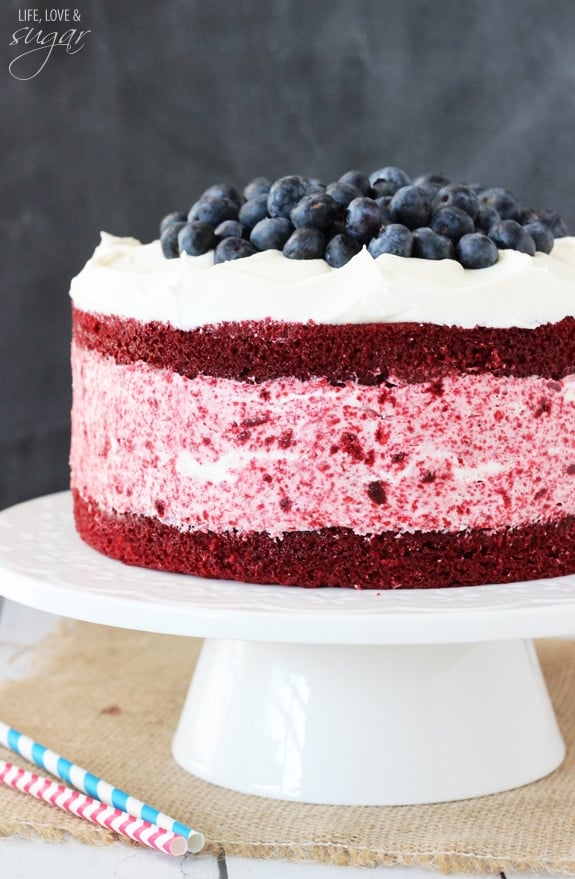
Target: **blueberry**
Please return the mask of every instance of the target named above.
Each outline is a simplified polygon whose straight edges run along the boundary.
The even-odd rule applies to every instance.
[[[464,235],[472,233],[476,230],[473,220],[470,215],[458,207],[448,205],[441,207],[433,213],[429,223],[429,227],[439,234],[448,238],[455,243]]]
[[[314,259],[323,258],[326,245],[326,239],[324,234],[318,229],[309,227],[300,227],[294,231],[288,239],[283,248],[283,254],[290,259]]]
[[[162,219],[160,225],[159,230],[160,236],[166,227],[175,223],[185,223],[187,219],[187,214],[184,212],[176,211],[168,214]]]
[[[493,206],[486,204],[480,204],[478,212],[474,222],[477,229],[487,233],[493,224],[500,222],[501,217]]]
[[[569,235],[568,227],[561,217],[553,211],[547,210],[541,210],[539,213],[539,219],[549,227],[555,239],[556,238],[565,237]]]
[[[187,221],[193,221],[198,220],[210,224],[214,228],[226,219],[238,219],[238,205],[233,201],[225,197],[205,196],[193,204],[188,214]]]
[[[410,178],[403,169],[393,166],[387,166],[372,173],[369,178],[371,186],[374,187],[377,182],[385,182],[392,185],[394,192],[407,185],[411,182]]]
[[[304,180],[306,184],[308,194],[317,193],[323,193],[326,189],[326,185],[322,181],[317,178],[309,178],[305,177]]]
[[[391,214],[390,207],[392,196],[382,196],[375,199],[380,209],[382,225],[391,222]]]
[[[326,194],[330,196],[340,208],[346,208],[350,202],[354,199],[362,196],[362,192],[355,186],[349,183],[338,181],[328,185],[326,189]]]
[[[249,200],[258,195],[267,194],[271,188],[272,182],[270,179],[264,176],[258,176],[250,181],[244,188],[243,195],[246,200]]]
[[[326,247],[325,252],[325,260],[332,268],[338,268],[344,265],[361,250],[361,242],[344,234],[340,233],[331,238]]]
[[[272,218],[266,217],[258,222],[251,231],[250,240],[255,247],[261,251],[269,249],[282,250],[285,244],[293,231],[293,225],[287,218],[281,217],[276,217]]]
[[[161,249],[164,257],[168,259],[179,257],[179,251],[178,236],[180,231],[186,223],[180,222],[167,225],[160,236]]]
[[[252,243],[242,238],[230,237],[224,239],[217,244],[214,253],[214,263],[216,264],[232,260],[239,259],[250,256],[258,252]]]
[[[434,197],[439,190],[452,182],[444,174],[431,172],[418,176],[413,182],[413,184],[425,190],[433,197]]]
[[[253,228],[258,222],[267,216],[267,193],[261,193],[246,201],[239,210],[238,217],[239,221],[249,230]]]
[[[381,212],[378,204],[373,199],[362,196],[351,201],[346,209],[345,222],[345,226],[346,234],[353,238],[358,239],[361,243],[366,243],[375,235],[381,224]]]
[[[268,194],[267,203],[268,214],[272,217],[280,216],[289,218],[291,211],[295,205],[301,198],[308,193],[308,185],[303,177],[291,175],[280,178],[273,183]]]
[[[475,232],[463,236],[458,242],[456,246],[456,256],[461,265],[469,269],[478,269],[487,267],[497,262],[498,258],[498,250],[495,244],[488,236],[481,232]]]
[[[523,227],[533,239],[537,251],[548,253],[553,249],[554,238],[550,228],[540,221],[534,220],[524,225]]]
[[[512,219],[505,219],[493,225],[489,231],[489,236],[494,242],[499,249],[512,249],[534,256],[536,251],[534,240],[524,228],[516,221]]]
[[[391,197],[395,193],[396,189],[394,185],[388,181],[376,180],[371,188],[370,196],[377,200],[379,197]]]
[[[468,187],[460,184],[447,184],[438,191],[433,200],[432,208],[435,212],[440,208],[446,206],[455,207],[465,212],[474,220],[478,214],[479,208],[479,200],[477,195]]]
[[[212,185],[202,193],[200,200],[204,198],[226,198],[234,202],[239,208],[243,201],[242,197],[238,191],[233,185],[226,183],[218,183]]]
[[[436,232],[432,229],[428,227],[421,227],[414,230],[413,235],[413,250],[412,255],[419,258],[432,260],[449,259],[453,258],[455,252],[453,242],[448,238]]]
[[[314,193],[305,196],[297,202],[290,214],[290,218],[293,225],[297,228],[303,226],[313,227],[324,231],[330,228],[336,218],[337,212],[337,205],[330,195],[323,193]]]
[[[215,246],[216,242],[215,236],[213,228],[209,225],[200,221],[192,221],[183,225],[179,231],[178,236],[178,240],[179,250],[193,256],[198,256],[205,253]]]
[[[429,195],[425,190],[413,185],[407,185],[397,190],[390,203],[390,213],[393,222],[402,224],[411,229],[427,225],[431,215],[431,200]]]
[[[215,236],[219,239],[230,237],[245,237],[245,227],[237,220],[225,220],[217,226],[214,231]]]
[[[493,187],[484,190],[478,195],[480,204],[485,204],[489,205],[497,210],[503,220],[511,219],[517,220],[520,214],[520,206],[516,198],[508,190],[497,187]]]
[[[404,257],[411,257],[413,246],[413,234],[407,227],[401,224],[391,223],[381,229],[381,231],[368,243],[368,251],[375,258],[385,253],[389,253]]]
[[[371,185],[369,177],[361,171],[351,170],[341,175],[338,182],[347,183],[354,186],[359,189],[362,195],[366,196],[370,195]]]

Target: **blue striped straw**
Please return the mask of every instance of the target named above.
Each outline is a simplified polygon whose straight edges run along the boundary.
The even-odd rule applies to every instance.
[[[199,832],[172,818],[112,785],[40,744],[17,730],[0,721],[0,743],[14,752],[87,795],[103,803],[184,837],[188,840],[188,850],[193,853],[199,852],[204,847],[204,836]]]

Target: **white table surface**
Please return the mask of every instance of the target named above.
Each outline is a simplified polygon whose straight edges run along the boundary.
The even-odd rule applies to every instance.
[[[39,839],[0,838],[0,878],[5,879],[115,879],[175,879],[179,877],[195,877],[199,879],[297,879],[406,879],[429,879],[429,872],[416,868],[391,867],[369,868],[328,866],[321,864],[288,862],[275,860],[260,861],[226,856],[224,852],[218,857],[203,853],[177,858],[171,858],[144,848],[128,847],[122,843],[106,846],[88,846],[73,840],[50,844]],[[29,659],[34,645],[57,625],[59,618],[51,614],[31,609],[11,601],[4,601],[0,608],[0,680],[16,680],[26,674]],[[506,873],[512,879],[514,874]]]

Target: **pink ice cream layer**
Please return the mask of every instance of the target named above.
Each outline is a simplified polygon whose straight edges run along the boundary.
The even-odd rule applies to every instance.
[[[264,531],[273,536],[288,531],[344,526],[359,534],[511,527],[537,521],[553,521],[575,512],[575,374],[556,382],[538,378],[495,377],[492,373],[455,375],[439,382],[411,384],[388,382],[386,386],[371,387],[350,383],[337,387],[320,378],[304,381],[286,378],[254,383],[202,376],[191,379],[141,363],[118,365],[112,358],[74,346],[72,359],[74,390],[71,461],[73,487],[108,512],[143,514],[183,529],[239,532]]]

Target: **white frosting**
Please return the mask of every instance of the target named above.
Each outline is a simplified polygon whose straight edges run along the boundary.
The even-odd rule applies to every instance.
[[[382,322],[426,322],[460,326],[533,327],[575,314],[575,237],[558,238],[550,255],[539,253],[534,257],[511,250],[500,251],[498,263],[485,269],[467,270],[454,260],[431,261],[385,254],[374,260],[365,248],[342,268],[332,269],[324,260],[291,260],[271,249],[249,257],[213,266],[213,254],[164,259],[158,241],[143,245],[134,238],[117,238],[103,233],[101,243],[70,287],[72,299],[80,310],[101,314],[164,322],[183,330],[224,321],[271,319],[328,324]]]

